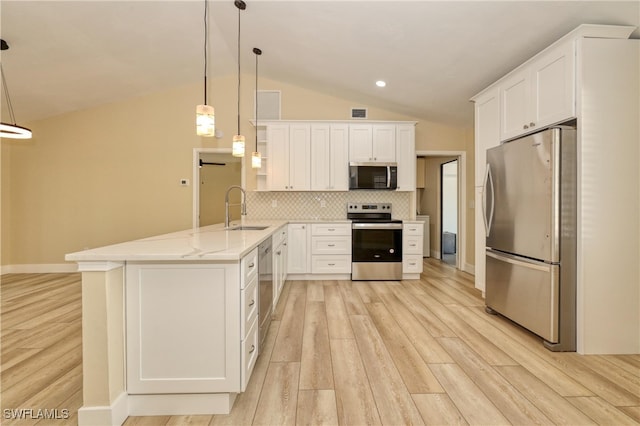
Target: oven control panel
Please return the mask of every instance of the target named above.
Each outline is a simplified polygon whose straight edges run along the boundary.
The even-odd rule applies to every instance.
[[[347,208],[347,213],[391,213],[392,207],[392,203],[348,203]]]

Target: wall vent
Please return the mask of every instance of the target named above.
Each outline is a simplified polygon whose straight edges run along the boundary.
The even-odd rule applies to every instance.
[[[354,119],[367,119],[367,109],[365,108],[351,108],[351,118]]]
[[[277,90],[258,90],[256,94],[258,102],[257,118],[260,120],[281,120],[281,91]],[[254,105],[254,112],[255,110],[255,103]]]

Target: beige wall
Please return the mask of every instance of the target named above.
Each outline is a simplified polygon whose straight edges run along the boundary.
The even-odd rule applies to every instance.
[[[192,148],[230,147],[232,135],[236,133],[236,81],[233,75],[211,81],[211,103],[215,106],[217,127],[225,133],[222,139],[196,137],[194,130],[194,111],[202,96],[200,84],[187,85],[137,98],[80,111],[26,124],[34,131],[34,139],[27,141],[2,141],[2,265],[39,264],[60,264],[66,253],[191,227],[193,188],[180,186],[180,178],[192,179]],[[447,126],[373,107],[351,99],[344,99],[279,82],[260,79],[260,90],[282,90],[282,118],[347,120],[351,107],[367,107],[371,120],[414,120],[419,122],[416,131],[416,149],[421,150],[462,150],[468,148],[468,130]],[[249,121],[253,116],[253,75],[243,75],[240,129],[248,141],[247,152],[252,152],[255,133]],[[245,157],[246,188],[255,189],[255,171],[248,167],[251,158]],[[468,228],[468,237],[473,248],[473,228]],[[468,185],[467,192],[473,195],[473,185]],[[473,176],[473,169],[467,171],[467,176]],[[468,154],[473,154],[472,142]],[[468,161],[468,170],[474,162]],[[467,257],[474,252],[467,250]]]

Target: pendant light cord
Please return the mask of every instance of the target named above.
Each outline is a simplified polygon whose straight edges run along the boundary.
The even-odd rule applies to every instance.
[[[8,90],[4,73],[1,63],[0,64],[0,71],[2,82],[2,87],[4,92],[11,121],[13,125],[16,125],[15,115],[14,114],[13,109]]]
[[[237,108],[238,106],[237,127],[237,134],[240,135],[240,84],[241,80],[240,71],[241,70],[240,63],[240,45],[241,23],[241,8],[238,8],[238,97],[237,99],[238,103]]]
[[[207,85],[208,63],[208,59],[207,61],[208,53],[208,14],[209,16],[208,0],[205,0],[204,9],[204,36],[205,34],[204,41],[204,105],[207,105]]]
[[[256,49],[254,49],[254,53],[256,53],[255,59],[256,63],[256,73],[255,77],[256,81],[255,88],[256,86],[256,90],[255,97],[256,95],[255,104],[255,118],[256,126],[255,147],[255,152],[258,152],[258,147],[257,149],[258,143],[258,55],[256,51]]]

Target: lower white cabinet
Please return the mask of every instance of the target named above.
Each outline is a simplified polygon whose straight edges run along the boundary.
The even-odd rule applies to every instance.
[[[126,324],[127,390],[129,394],[158,394],[236,392],[241,391],[241,347],[243,340],[241,334],[241,314],[240,267],[238,263],[136,263],[128,262],[126,268]]]
[[[423,235],[424,230],[423,222],[404,221],[403,224],[403,274],[420,274],[423,269],[423,244],[424,240]]]
[[[309,252],[308,246],[309,242],[309,233],[310,229],[308,225],[309,224],[293,223],[288,225],[288,248],[287,269],[288,273],[295,274],[305,274],[309,272],[309,260],[308,256]]]
[[[311,225],[311,273],[316,274],[346,274],[351,273],[351,223],[320,223]]]
[[[273,309],[277,306],[278,301],[284,285],[286,281],[287,271],[288,247],[288,226],[284,226],[273,235]]]

